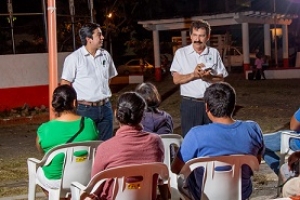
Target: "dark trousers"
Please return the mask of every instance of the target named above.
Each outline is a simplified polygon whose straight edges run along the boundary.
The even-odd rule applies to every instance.
[[[261,78],[266,79],[265,76],[263,68],[257,69],[257,67],[254,71],[253,69],[253,79],[260,80]]]
[[[180,110],[181,116],[181,121],[182,137],[184,137],[191,128],[197,125],[201,125],[210,123],[211,122],[207,115],[205,108],[205,104],[203,100],[199,100],[187,97],[182,97],[181,100]]]
[[[107,140],[113,136],[113,113],[111,104],[108,100],[104,105],[100,106],[91,106],[80,104],[78,104],[77,113],[82,116],[91,118],[95,123],[96,127],[97,127],[99,136],[99,140],[103,140],[103,141]]]

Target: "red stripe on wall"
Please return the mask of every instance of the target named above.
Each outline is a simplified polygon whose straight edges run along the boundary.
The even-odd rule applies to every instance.
[[[43,105],[47,107],[48,107],[49,101],[48,102],[49,96],[48,92],[49,88],[47,84],[42,86],[21,87],[17,88],[10,88],[0,89],[0,111],[3,111],[9,109],[20,107],[22,107],[25,103],[29,105],[29,107],[34,107]]]

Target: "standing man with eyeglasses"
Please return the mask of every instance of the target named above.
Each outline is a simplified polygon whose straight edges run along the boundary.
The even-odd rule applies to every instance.
[[[174,84],[180,84],[181,102],[180,108],[182,136],[184,137],[191,128],[197,125],[208,124],[210,120],[207,115],[203,98],[205,90],[214,82],[223,81],[228,74],[223,64],[219,53],[217,49],[207,46],[206,44],[210,37],[210,26],[206,21],[201,20],[197,21],[192,21],[190,29],[190,36],[192,44],[181,48],[176,51],[174,57],[170,70],[172,74]]]
[[[67,84],[73,86],[77,93],[77,98],[78,102],[77,113],[82,116],[88,117],[94,120],[95,123],[99,132],[99,140],[107,140],[113,136],[113,113],[111,104],[109,100],[112,94],[109,85],[110,79],[118,75],[111,56],[107,51],[101,48],[103,44],[104,37],[100,28],[100,25],[94,23],[90,23],[82,26],[79,32],[79,34],[82,45],[78,50],[66,57],[61,78],[61,84]]]

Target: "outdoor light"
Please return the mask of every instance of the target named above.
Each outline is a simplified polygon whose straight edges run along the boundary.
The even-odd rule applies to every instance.
[[[111,13],[110,13],[106,16],[109,18],[111,18],[113,14]]]
[[[274,41],[276,37],[281,38],[282,36],[282,28],[275,28],[277,29],[273,28],[271,29],[270,29],[272,34],[272,38]]]

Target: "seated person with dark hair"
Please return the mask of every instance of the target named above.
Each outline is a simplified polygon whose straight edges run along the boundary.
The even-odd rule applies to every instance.
[[[300,176],[299,178],[300,172],[300,151],[297,151],[293,153],[288,157],[288,162],[286,165],[289,171],[293,173],[293,176],[290,176],[286,183],[284,184],[283,189],[283,197],[292,197],[297,196],[299,200],[300,198]]]
[[[141,123],[143,126],[145,131],[160,134],[164,134],[173,133],[173,123],[172,118],[169,113],[166,112],[158,109],[159,106],[161,102],[161,98],[156,87],[151,83],[147,82],[148,83],[142,83],[137,86],[135,90],[138,93],[144,98],[147,104],[147,108],[144,113],[144,116]]]
[[[84,141],[97,140],[98,136],[98,132],[92,119],[86,118],[81,123],[81,116],[76,114],[77,99],[77,95],[75,90],[71,86],[67,85],[61,85],[56,88],[53,93],[52,106],[56,116],[56,118],[39,126],[37,132],[36,145],[39,151],[44,154],[48,152],[52,148],[64,144],[68,142],[80,142]],[[49,165],[43,167],[38,169],[37,173],[37,177],[42,185],[46,188],[60,188],[60,181],[62,174],[62,168],[64,157],[57,154]],[[81,130],[79,134],[72,141],[68,141],[80,130]],[[83,122],[84,124],[83,129],[81,128]]]
[[[144,163],[155,162],[163,162],[164,156],[164,149],[162,141],[159,135],[151,133],[145,132],[141,123],[142,118],[144,114],[144,110],[146,109],[146,103],[142,97],[136,92],[127,92],[120,95],[117,101],[115,116],[118,121],[120,127],[117,131],[115,136],[104,142],[98,147],[95,157],[94,164],[92,168],[92,176],[103,170],[124,165]],[[94,199],[100,198],[102,200],[108,200],[112,199],[111,185],[113,180],[104,182],[106,183],[100,186],[96,192],[88,197]],[[161,194],[165,192],[162,197],[163,199],[167,199],[168,197],[167,185],[161,185]],[[156,197],[156,188],[153,192],[154,200]]]
[[[258,124],[252,121],[247,121],[233,120],[232,115],[235,107],[236,97],[235,90],[227,83],[221,82],[219,83],[215,83],[207,88],[204,94],[204,100],[207,114],[212,123],[193,127],[187,134],[184,139],[176,157],[172,163],[171,169],[173,173],[179,174],[182,168],[186,162],[194,158],[211,156],[222,156],[236,154],[243,154],[256,156],[260,164],[262,152],[264,148],[262,132]],[[196,199],[200,199],[199,193],[200,194],[203,171],[200,167],[199,171],[196,169],[187,179],[187,188],[191,195]],[[242,199],[248,199],[252,192],[252,186],[251,177],[253,173],[248,166],[243,166],[242,171]]]
[[[263,155],[263,158],[270,168],[278,175],[280,170],[280,158],[277,154],[276,152],[280,151],[281,141],[281,135],[283,131],[277,131],[279,132],[264,134],[264,140],[266,149]],[[284,130],[288,132],[292,131],[298,132],[300,132],[300,107],[293,115],[290,120],[290,130]],[[292,138],[289,143],[289,146],[293,151],[300,150],[300,140],[298,139]],[[288,168],[287,170],[287,165],[286,165],[282,167],[281,173],[283,176],[283,180],[287,179],[291,176],[293,176],[293,173],[289,173]]]

